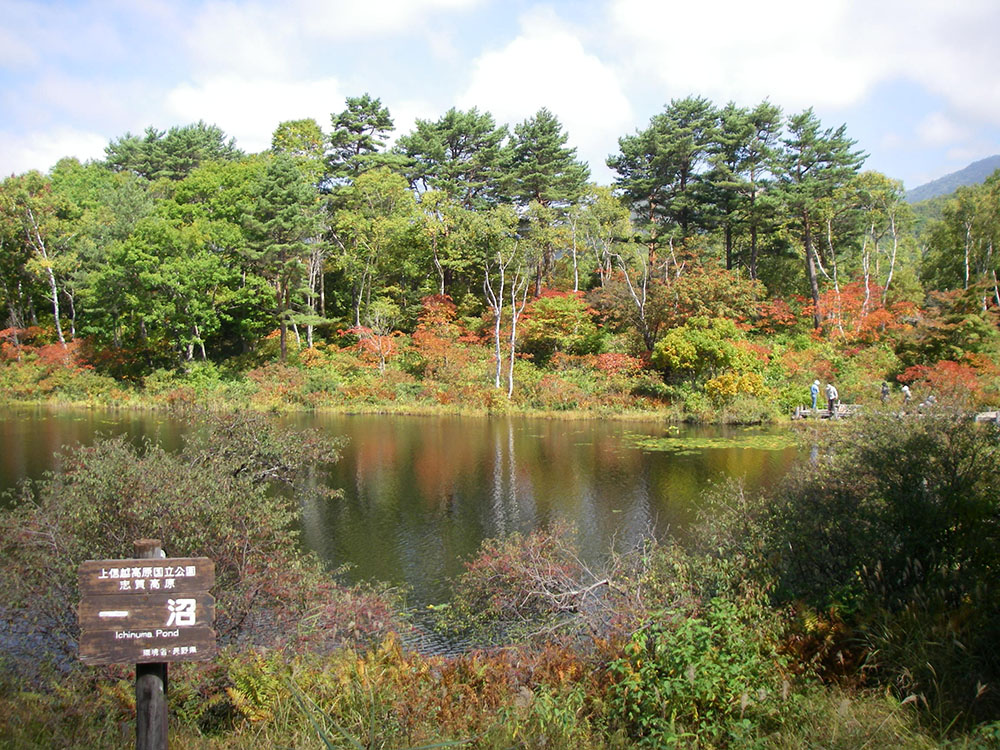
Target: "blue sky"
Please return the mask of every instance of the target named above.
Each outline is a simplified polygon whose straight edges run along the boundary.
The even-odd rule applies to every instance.
[[[870,156],[866,165],[914,187],[1000,151],[1000,47],[993,39],[1000,24],[1000,4],[994,0],[739,0],[593,0],[541,2],[522,0],[280,0],[195,2],[191,0],[114,0],[44,1],[0,0],[0,175],[48,169],[61,157],[101,158],[107,141],[152,125],[161,129],[202,120],[219,125],[246,151],[264,150],[280,121],[312,116],[328,131],[331,113],[343,110],[345,97],[370,92],[390,108],[399,133],[409,132],[415,118],[435,119],[452,106],[490,111],[499,122],[518,123],[545,105],[557,115],[597,181],[607,183],[614,177],[603,164],[620,137],[640,129],[672,99],[693,95],[751,106],[766,98],[790,114],[811,106],[826,126],[847,125],[847,131]]]

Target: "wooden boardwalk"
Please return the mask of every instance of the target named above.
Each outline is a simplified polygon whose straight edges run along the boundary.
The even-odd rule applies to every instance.
[[[831,414],[830,410],[823,408],[814,409],[803,406],[797,406],[791,419],[831,419]],[[838,419],[851,417],[864,411],[862,406],[854,404],[845,404],[841,403],[836,406],[833,418]],[[980,412],[974,415],[974,422],[994,422],[1000,424],[1000,410]],[[895,410],[889,410],[899,414],[920,415],[927,404],[920,404],[907,404],[905,409]]]
[[[835,418],[844,418],[852,416],[858,412],[860,408],[859,405],[838,403],[835,407],[834,414],[832,415],[830,409],[822,408],[813,409],[809,407],[797,406],[792,417],[794,419],[829,419],[833,416]]]

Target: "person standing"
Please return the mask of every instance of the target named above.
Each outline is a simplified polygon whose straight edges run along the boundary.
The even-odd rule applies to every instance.
[[[815,411],[817,407],[817,402],[820,389],[820,380],[814,380],[810,388],[811,402],[812,406],[811,408]]]
[[[885,381],[883,381],[881,387],[881,399],[882,403],[887,403],[890,393],[890,388],[889,384]]]
[[[908,385],[904,384],[901,389],[903,397],[904,404],[909,403],[912,397],[911,391]]]
[[[826,385],[825,393],[828,403],[828,409],[831,418],[836,416],[835,408],[839,395],[837,389],[831,382]]]

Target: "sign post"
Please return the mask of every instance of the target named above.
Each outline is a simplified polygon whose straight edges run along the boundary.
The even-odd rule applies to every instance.
[[[167,750],[167,662],[210,659],[216,653],[216,637],[212,629],[215,599],[208,593],[215,580],[214,562],[207,558],[164,558],[159,539],[135,541],[135,558],[124,560],[93,560],[82,563],[79,568],[80,602],[78,610],[80,629],[79,657],[86,664],[136,663],[136,750]]]
[[[151,662],[149,663],[136,663],[135,694],[136,700],[136,750],[167,750],[168,742],[168,716],[166,699],[167,687],[167,662]],[[164,555],[159,540],[140,540],[134,543],[137,559],[155,559]],[[129,610],[107,610],[117,612]]]

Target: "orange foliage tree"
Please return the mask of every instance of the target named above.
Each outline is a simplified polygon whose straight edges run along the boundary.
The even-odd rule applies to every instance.
[[[457,307],[448,294],[436,294],[424,297],[421,301],[421,310],[416,328],[412,336],[412,347],[417,356],[425,377],[438,377],[451,371],[465,362],[467,357],[462,349],[458,344],[464,332],[463,327],[457,320]]]
[[[909,302],[901,302],[887,306],[882,303],[882,287],[873,283],[866,285],[859,281],[825,291],[820,297],[819,307],[822,312],[822,331],[831,338],[845,338],[858,341],[872,342],[882,337],[887,331],[899,329],[903,317],[913,312],[914,306]]]
[[[976,405],[981,405],[989,400],[992,382],[999,373],[996,366],[982,358],[978,363],[942,360],[930,366],[924,365],[915,365],[907,368],[897,378],[900,382],[910,384],[934,394],[939,398],[954,402],[970,402]]]

